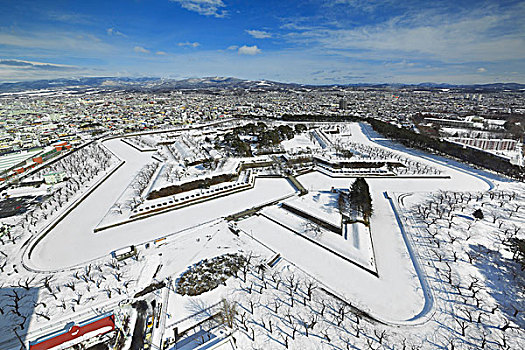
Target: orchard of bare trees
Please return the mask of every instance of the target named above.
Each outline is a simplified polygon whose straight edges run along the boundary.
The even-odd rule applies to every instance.
[[[435,300],[434,310],[422,326],[396,326],[381,322],[346,299],[327,292],[324,286],[292,265],[270,268],[260,257],[248,256],[236,277],[239,285],[228,301],[230,314],[235,313],[233,326],[243,335],[239,342],[252,348],[311,348],[314,343],[318,348],[365,349],[519,349],[525,341],[523,299],[524,274],[516,241],[523,239],[522,224],[525,220],[524,195],[516,191],[493,191],[481,193],[440,192],[429,195],[427,202],[404,209],[413,242],[426,272]],[[477,219],[472,215],[478,208],[484,212],[484,219]]]
[[[350,141],[343,141],[338,139],[336,142],[341,149],[348,149],[353,153],[352,160],[358,160],[362,161],[371,160],[378,161],[383,160],[396,161],[403,165],[395,168],[395,172],[400,175],[440,175],[441,171],[433,167],[409,158],[398,152],[394,152],[384,148],[376,147]]]
[[[14,329],[21,333],[27,331],[30,320],[46,323],[51,320],[63,319],[64,314],[71,314],[71,320],[76,322],[80,318],[87,317],[94,312],[104,312],[96,306],[104,303],[111,308],[120,301],[130,298],[136,293],[136,264],[143,264],[142,259],[138,262],[119,262],[107,259],[103,259],[80,268],[49,274],[36,274],[25,271],[23,277],[13,274],[5,277],[0,285],[0,331],[9,332]],[[96,311],[92,307],[97,307]]]
[[[289,264],[282,269],[272,269],[259,257],[249,255],[246,259],[237,276],[237,280],[240,286],[227,302],[228,317],[234,314],[233,325],[243,336],[239,341],[241,347],[281,349],[317,348],[362,349],[396,348],[401,343],[405,349],[419,349],[422,341],[413,335],[407,335],[396,327],[390,327],[358,309],[348,302],[328,292],[314,279]],[[234,302],[236,307],[230,307]]]
[[[48,167],[39,171],[42,175],[49,172],[65,172],[67,177],[76,179],[81,184],[87,182],[101,171],[105,170],[110,166],[113,155],[103,146],[97,143],[93,143],[67,156],[52,164]]]
[[[419,230],[414,230],[416,244],[430,270],[430,274],[435,274],[434,289],[443,300],[440,310],[443,316],[452,327],[455,340],[448,347],[467,348],[476,344],[481,348],[514,349],[525,342],[523,304],[525,276],[521,263],[518,243],[525,237],[522,231],[525,215],[522,208],[525,198],[519,191],[504,191],[494,190],[487,192],[472,193],[454,192],[440,192],[433,195],[422,205],[418,205],[413,208],[416,227],[418,222],[424,223]]]
[[[69,205],[79,198],[96,181],[109,171],[116,161],[115,156],[104,147],[95,142],[77,151],[70,154],[36,173],[33,177],[38,178],[49,172],[65,172],[67,176],[66,180],[54,186],[52,192],[41,202],[32,206],[18,218],[16,224],[6,227],[4,234],[0,236],[0,271],[17,271],[16,265],[9,264],[13,255],[18,255],[20,251],[14,250],[11,246],[36,234],[48,223],[55,218]]]
[[[160,166],[159,162],[153,161],[144,166],[136,175],[124,192],[114,205],[111,208],[113,212],[120,215],[131,212],[144,202],[145,192],[153,179],[155,173]]]
[[[141,149],[155,149],[157,144],[152,138],[153,137],[142,135],[144,136],[133,136],[126,138],[126,140]]]

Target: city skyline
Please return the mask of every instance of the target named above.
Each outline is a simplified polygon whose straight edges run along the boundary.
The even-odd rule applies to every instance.
[[[149,76],[178,79],[208,76],[230,76],[246,79],[259,79],[320,85],[328,84],[377,83],[416,83],[429,82],[459,84],[479,84],[497,82],[525,83],[525,24],[520,20],[525,14],[525,1],[469,2],[436,1],[429,4],[418,1],[367,1],[355,0],[242,2],[226,0],[159,0],[155,1],[126,1],[75,3],[64,1],[23,1],[3,4],[0,31],[0,82],[91,76]]]

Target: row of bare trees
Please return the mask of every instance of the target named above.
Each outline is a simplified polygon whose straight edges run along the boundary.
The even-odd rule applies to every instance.
[[[447,340],[441,340],[449,349],[475,343],[482,349],[488,348],[509,349],[524,339],[525,335],[519,324],[524,324],[521,315],[523,308],[517,295],[512,295],[525,280],[516,267],[508,269],[506,274],[502,274],[503,264],[501,253],[511,238],[519,234],[521,228],[512,220],[522,216],[521,210],[523,198],[515,192],[503,191],[492,191],[484,193],[441,192],[435,194],[425,203],[413,209],[414,213],[425,226],[415,238],[420,250],[427,253],[428,265],[433,266],[438,277],[434,282],[437,287],[433,289],[442,293],[445,305],[442,311],[451,322],[454,334]],[[476,215],[478,219],[468,217],[480,207],[482,212],[491,213],[481,220],[482,215]],[[503,290],[511,291],[503,304],[501,299],[494,298]],[[480,272],[480,268],[489,274],[484,276]],[[468,215],[458,216],[460,212]],[[444,324],[441,328],[449,327]]]
[[[405,166],[396,169],[396,172],[400,174],[416,174],[437,175],[441,174],[441,171],[431,166],[406,157],[401,152],[394,152],[383,148],[371,146],[360,143],[350,141],[344,142],[340,139],[338,139],[334,142],[342,149],[349,149],[353,154],[352,159],[365,160],[384,160],[397,161],[403,164]]]
[[[98,301],[104,301],[115,296],[131,295],[135,281],[130,278],[130,266],[124,262],[111,260],[105,263],[90,264],[81,269],[75,269],[69,277],[67,272],[39,277],[35,275],[21,278],[13,285],[6,285],[0,284],[0,289],[3,293],[0,297],[0,317],[12,325],[16,325],[19,329],[24,330],[27,326],[27,322],[35,315],[37,320],[50,321],[57,310],[75,312],[86,305]]]
[[[296,270],[280,271],[272,271],[259,257],[248,255],[236,276],[240,284],[237,295],[227,302],[227,315],[235,314],[231,327],[238,328],[250,341],[260,344],[265,344],[269,348],[298,348],[291,343],[312,345],[314,340],[330,344],[335,348],[351,349],[360,348],[368,349],[389,348],[398,344],[404,344],[404,349],[419,348],[402,335],[383,326],[379,326],[366,315],[347,302],[326,293],[317,281]],[[235,307],[230,306],[235,303]]]

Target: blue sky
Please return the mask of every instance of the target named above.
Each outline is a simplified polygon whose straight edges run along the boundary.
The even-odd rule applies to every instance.
[[[170,78],[214,76],[231,76],[247,79],[260,79],[315,84],[377,82],[398,83],[442,82],[451,83],[525,82],[525,1],[409,0],[304,0],[300,1],[272,0],[104,0],[77,1],[55,0],[0,0],[0,81],[9,81],[86,76],[152,76]]]

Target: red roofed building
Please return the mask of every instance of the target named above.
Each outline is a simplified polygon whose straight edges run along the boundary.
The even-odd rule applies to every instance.
[[[57,151],[61,151],[65,148],[68,148],[68,142],[66,141],[59,141],[52,145],[54,146]],[[71,147],[69,144],[69,148]]]

